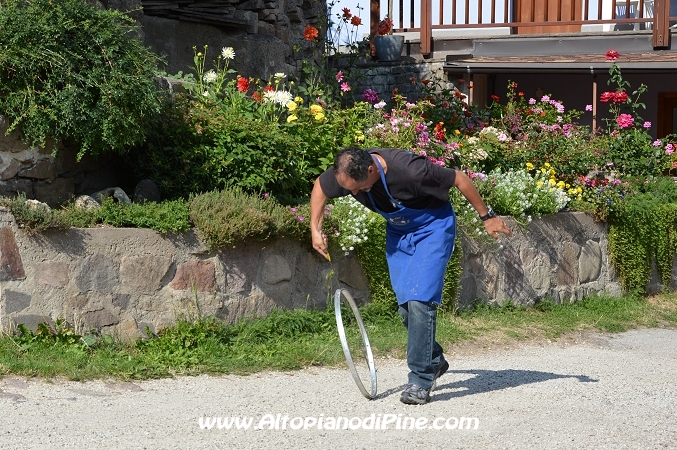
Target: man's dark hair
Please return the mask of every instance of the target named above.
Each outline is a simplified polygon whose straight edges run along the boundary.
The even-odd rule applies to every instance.
[[[367,179],[368,175],[368,169],[373,163],[373,159],[370,153],[366,150],[355,147],[346,147],[337,154],[334,159],[334,164],[333,168],[336,174],[343,173],[357,182],[361,182]]]

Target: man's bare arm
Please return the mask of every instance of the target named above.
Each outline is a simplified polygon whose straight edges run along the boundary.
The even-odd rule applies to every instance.
[[[327,241],[326,237],[322,232],[322,227],[325,207],[328,199],[322,190],[318,177],[315,182],[311,193],[310,204],[310,213],[312,244],[314,249],[327,259],[329,259],[329,255],[327,251]]]

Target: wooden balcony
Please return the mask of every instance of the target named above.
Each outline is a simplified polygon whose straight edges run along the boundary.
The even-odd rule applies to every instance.
[[[650,34],[653,50],[670,49],[671,27],[677,27],[677,0],[407,0],[390,0],[391,8],[386,0],[371,0],[370,17],[371,35],[375,35],[378,22],[388,15],[389,8],[395,25],[394,33],[407,35],[412,40],[420,39],[420,54],[429,58],[433,51],[433,42],[439,38],[454,39],[464,39],[485,35],[575,35],[604,34],[617,32]]]

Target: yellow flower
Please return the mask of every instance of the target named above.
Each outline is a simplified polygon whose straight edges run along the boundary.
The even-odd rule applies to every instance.
[[[298,105],[296,102],[292,101],[288,103],[286,105],[289,111],[292,112],[296,110],[298,106]]]
[[[363,133],[361,131],[357,131],[355,134],[355,138],[357,142],[361,142],[364,141],[365,137]]]
[[[456,128],[455,133],[456,135],[460,135],[461,134],[459,130],[457,129]]]
[[[558,183],[557,181],[557,186],[559,189],[563,189],[565,187],[565,183],[563,181],[559,181]]]
[[[543,182],[539,180],[537,183],[538,188],[539,187],[542,187],[543,186]]]
[[[547,163],[544,163],[544,165],[546,168],[551,167],[549,163],[545,162]]]
[[[297,116],[292,114],[287,117],[287,122],[292,122],[297,120],[298,118]]]
[[[301,96],[296,96],[293,101],[298,104],[303,104],[303,98],[299,97]]]
[[[545,168],[541,168],[540,170],[543,174],[544,172],[545,174],[546,170]]]
[[[552,175],[555,175],[555,170],[551,168],[549,172],[551,176]]]
[[[310,106],[310,110],[312,114],[318,114],[323,112],[323,108],[319,105],[318,105],[315,104]]]
[[[321,112],[320,112],[316,114],[315,115],[314,117],[316,121],[322,121],[325,117],[325,115]]]
[[[550,179],[549,180],[549,185],[553,186],[554,185],[556,184],[556,180],[552,178]]]
[[[526,166],[527,170],[533,170],[534,166],[532,163],[528,162],[527,161]]]

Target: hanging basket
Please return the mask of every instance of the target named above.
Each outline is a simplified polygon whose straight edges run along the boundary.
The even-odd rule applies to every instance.
[[[374,44],[376,52],[376,56],[379,61],[396,61],[400,59],[404,44],[404,36],[398,35],[383,35],[374,37]]]

